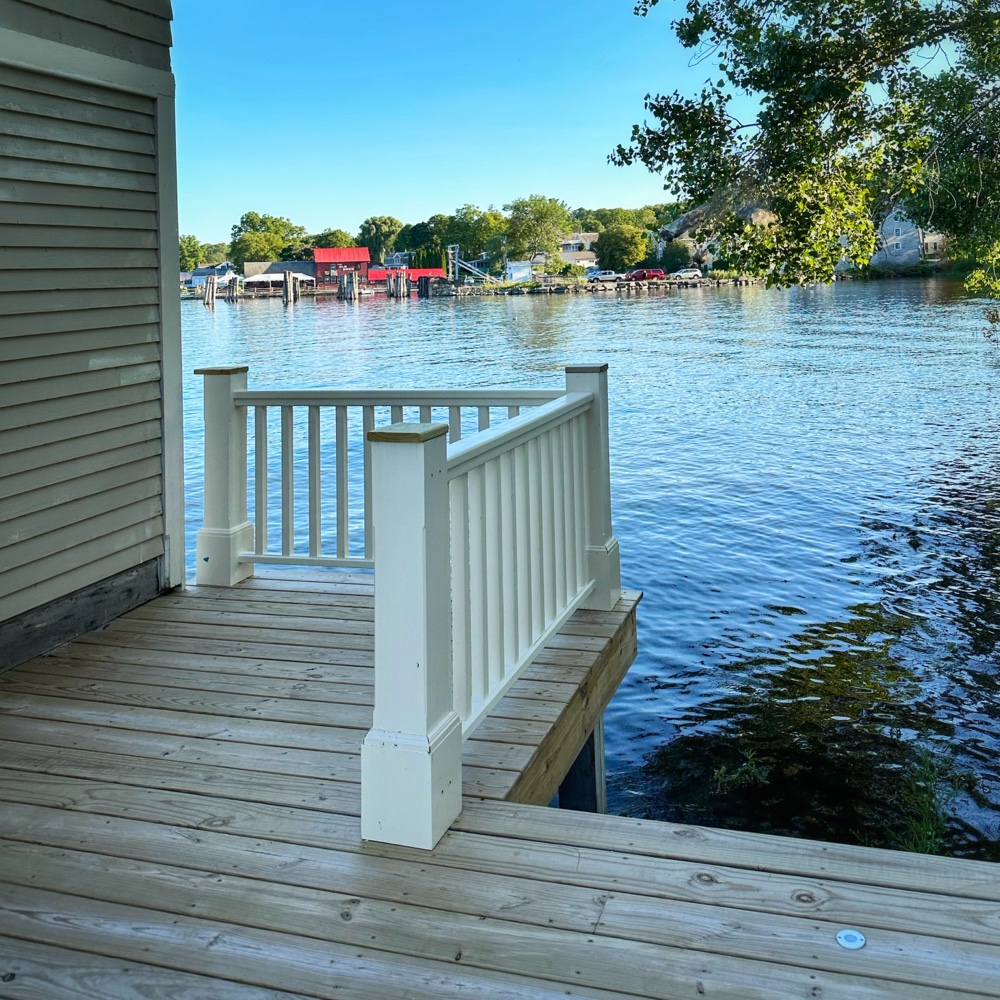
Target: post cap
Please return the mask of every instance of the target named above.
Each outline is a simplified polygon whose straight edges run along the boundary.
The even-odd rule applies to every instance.
[[[566,373],[601,373],[608,370],[608,364],[606,363],[600,365],[582,366],[568,366],[564,369]]]
[[[369,431],[367,437],[368,442],[422,443],[446,434],[449,428],[447,424],[438,422],[434,423],[399,422]]]
[[[193,373],[199,375],[220,375],[245,373],[249,371],[249,366],[221,366],[219,367],[210,367],[195,369]]]

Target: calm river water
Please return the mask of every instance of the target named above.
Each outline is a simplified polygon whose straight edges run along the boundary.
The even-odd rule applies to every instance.
[[[184,302],[185,371],[208,364],[247,363],[254,387],[561,385],[564,364],[609,363],[614,512],[626,586],[641,589],[639,656],[606,717],[610,809],[623,814],[1000,860],[1000,605],[997,600],[1000,524],[1000,350],[984,338],[982,309],[947,282],[885,282],[778,291],[759,288],[692,289],[646,298],[588,295],[417,301],[304,302],[289,310],[273,299],[207,310],[198,302]],[[189,566],[201,507],[202,449],[199,378],[186,376]]]

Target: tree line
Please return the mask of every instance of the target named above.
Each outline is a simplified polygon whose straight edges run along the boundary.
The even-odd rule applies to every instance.
[[[247,211],[233,227],[229,244],[204,244],[193,235],[180,236],[180,270],[189,272],[199,265],[230,261],[239,268],[247,261],[312,260],[314,248],[367,246],[373,260],[380,261],[394,251],[409,251],[414,267],[443,267],[446,247],[457,243],[465,260],[483,259],[490,272],[501,273],[507,261],[543,258],[550,273],[563,274],[582,273],[582,268],[558,258],[560,242],[572,232],[594,232],[600,234],[593,247],[601,267],[618,270],[656,262],[657,233],[661,227],[677,216],[684,206],[669,203],[633,208],[570,209],[564,201],[541,195],[532,195],[506,203],[501,210],[465,204],[450,214],[436,214],[423,221],[409,224],[391,216],[375,216],[365,219],[356,235],[335,227],[313,234],[284,217]],[[682,267],[691,260],[687,244],[670,247],[667,266]]]

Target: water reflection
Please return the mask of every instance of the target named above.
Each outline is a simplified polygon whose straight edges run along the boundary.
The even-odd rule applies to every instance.
[[[933,489],[909,522],[888,510],[860,521],[860,551],[843,562],[877,570],[881,601],[850,606],[844,618],[808,624],[774,645],[745,637],[736,652],[726,641],[706,644],[714,655],[712,675],[729,678],[720,697],[709,699],[677,725],[675,736],[648,755],[638,773],[618,779],[616,790],[628,812],[668,820],[894,848],[918,849],[1000,861],[1000,672],[996,659],[1000,630],[997,583],[1000,566],[1000,503],[982,497],[1000,496],[1000,474],[970,447],[966,456],[937,470]],[[762,627],[778,616],[800,621],[806,613],[797,607],[764,605],[749,620]],[[649,681],[652,693],[686,686],[690,676]]]

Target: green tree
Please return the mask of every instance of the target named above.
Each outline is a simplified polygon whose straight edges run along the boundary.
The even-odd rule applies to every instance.
[[[725,256],[743,272],[764,274],[771,285],[830,279],[842,255],[859,265],[868,261],[876,247],[877,226],[890,208],[901,201],[915,212],[910,195],[922,191],[944,201],[949,176],[974,177],[980,168],[995,169],[996,149],[975,142],[977,125],[984,117],[994,121],[1000,88],[1000,2],[996,0],[690,0],[673,27],[683,45],[717,62],[717,68],[698,95],[647,96],[646,107],[653,121],[633,127],[631,142],[614,150],[613,163],[641,162],[664,177],[668,188],[696,206],[667,226],[667,236],[677,236],[698,225],[709,226],[722,237]],[[981,244],[995,245],[1000,234],[1000,212],[994,196],[985,190],[974,207]],[[757,110],[745,121],[731,107],[736,97]],[[951,175],[936,166],[941,159],[966,164]],[[638,0],[636,13],[645,16],[658,0]],[[939,108],[950,108],[950,124],[941,123]]]
[[[373,261],[381,261],[385,255],[393,250],[396,238],[403,227],[403,222],[391,216],[368,217],[362,224],[357,239],[357,245],[368,247]]]
[[[681,239],[666,244],[659,259],[659,265],[667,273],[678,271],[691,265],[691,253],[689,245]]]
[[[179,263],[181,271],[193,271],[201,261],[201,245],[195,235],[180,235],[179,244]]]
[[[492,241],[506,234],[507,220],[501,213],[492,208],[483,210],[469,203],[456,210],[443,233],[447,244],[459,244],[464,259],[471,259],[485,252]]]
[[[562,201],[539,195],[532,195],[526,198],[517,199],[503,207],[509,214],[507,222],[506,250],[508,258],[530,260],[538,254],[552,255],[558,252],[560,238],[573,228],[568,208]]]
[[[353,236],[342,229],[327,229],[309,237],[309,241],[316,247],[326,248],[339,247],[353,247],[357,245]]]
[[[621,271],[633,267],[646,257],[648,252],[648,242],[646,234],[640,227],[624,223],[617,223],[608,226],[600,235],[593,247],[602,269]]]
[[[210,244],[201,244],[201,262],[205,264],[214,264],[221,263],[229,259],[229,244],[225,243],[212,243]]]
[[[304,227],[296,225],[286,218],[251,212],[243,214],[240,220],[232,229],[232,241],[230,247],[230,258],[235,266],[240,267],[248,260],[265,261],[277,261],[284,247],[302,242],[308,237]]]

